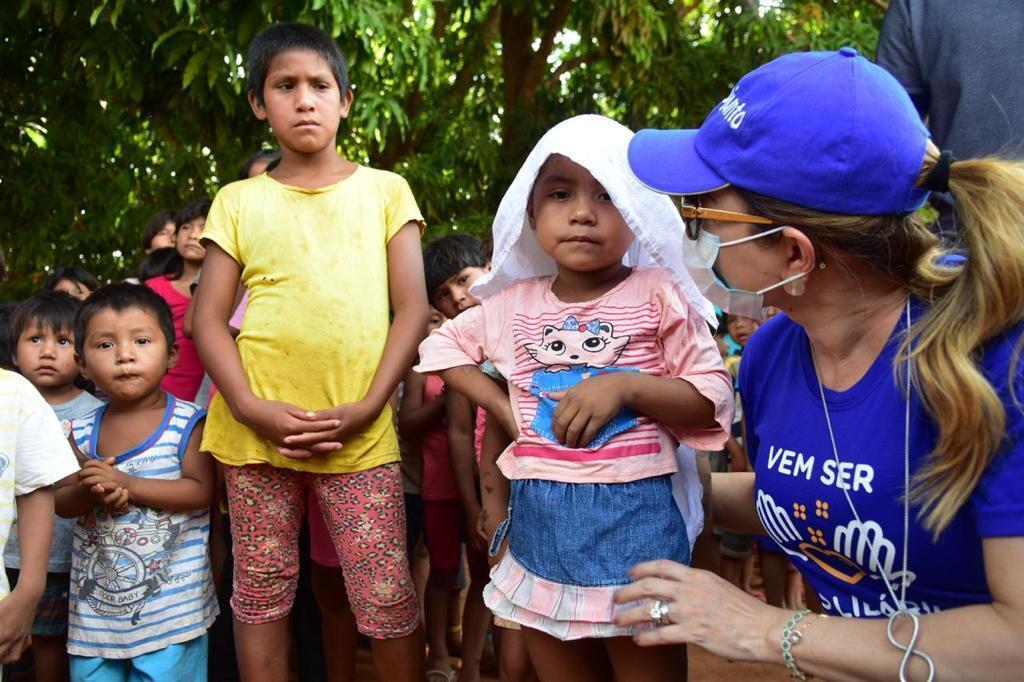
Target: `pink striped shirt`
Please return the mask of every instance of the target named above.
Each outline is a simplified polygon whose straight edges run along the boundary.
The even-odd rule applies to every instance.
[[[520,427],[520,435],[498,464],[509,479],[531,478],[569,482],[625,482],[676,472],[675,450],[678,441],[708,451],[722,448],[732,421],[732,383],[704,320],[683,298],[678,288],[661,269],[639,269],[610,291],[592,301],[564,303],[551,292],[552,276],[521,281],[448,322],[421,344],[419,372],[434,372],[457,366],[477,365],[488,358],[508,380],[511,404]],[[599,447],[569,448],[554,440],[543,414],[544,407],[537,395],[545,385],[585,378],[604,371],[634,371],[686,380],[714,405],[717,428],[673,432],[642,415],[625,415],[619,421],[624,425]]]

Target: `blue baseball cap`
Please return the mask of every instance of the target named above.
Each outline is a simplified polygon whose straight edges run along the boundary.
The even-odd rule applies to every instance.
[[[929,133],[904,89],[890,74],[847,46],[836,52],[807,52],[784,55],[744,75],[726,99],[714,108],[698,130],[642,130],[633,137],[628,150],[629,165],[640,182],[657,191],[673,194],[701,194],[731,185],[808,208],[836,214],[872,215],[901,214],[918,209],[929,193],[915,185],[923,163]]]

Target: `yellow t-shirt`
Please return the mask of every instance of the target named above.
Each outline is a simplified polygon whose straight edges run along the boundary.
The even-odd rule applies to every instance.
[[[248,305],[237,341],[242,363],[254,395],[262,398],[283,401],[314,411],[363,399],[382,357],[389,326],[389,293],[387,243],[407,222],[423,220],[406,180],[395,174],[361,166],[345,180],[327,187],[308,189],[284,185],[265,174],[227,185],[216,194],[202,236],[218,245],[242,266],[242,281],[249,291]],[[300,461],[281,456],[271,442],[234,420],[221,394],[211,402],[201,447],[229,466],[265,462],[277,467],[320,473],[358,472],[400,459],[389,406],[365,431],[349,438],[337,452]]]

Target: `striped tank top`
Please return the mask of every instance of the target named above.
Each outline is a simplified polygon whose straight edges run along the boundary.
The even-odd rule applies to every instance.
[[[101,504],[77,521],[73,538],[68,649],[69,654],[114,659],[127,659],[194,639],[204,634],[219,613],[207,551],[210,524],[208,509],[194,512],[169,512],[134,504],[113,515]],[[116,457],[116,468],[134,477],[171,480],[180,478],[182,461],[194,426],[205,417],[204,409],[167,393],[167,405],[161,425],[144,443]],[[87,457],[93,458],[106,405],[90,415],[72,423],[72,433],[79,450]]]

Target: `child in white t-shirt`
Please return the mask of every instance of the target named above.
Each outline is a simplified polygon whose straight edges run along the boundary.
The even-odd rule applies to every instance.
[[[22,532],[19,537],[21,562],[18,584],[10,593],[5,571],[0,571],[0,663],[15,662],[31,642],[31,630],[38,603],[46,584],[47,566],[53,529],[54,503],[53,484],[78,470],[78,466],[55,413],[26,378],[6,370],[0,370],[0,545],[5,545],[16,507]]]

